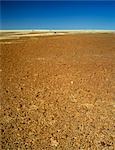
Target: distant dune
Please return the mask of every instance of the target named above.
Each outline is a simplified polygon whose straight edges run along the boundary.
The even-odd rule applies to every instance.
[[[43,36],[56,35],[61,35],[70,34],[74,34],[81,33],[79,34],[84,33],[115,33],[115,30],[0,30],[0,39],[11,39],[23,37],[39,36]]]

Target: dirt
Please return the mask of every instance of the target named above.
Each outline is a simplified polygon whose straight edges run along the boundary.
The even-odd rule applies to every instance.
[[[76,34],[74,35],[50,36],[22,38],[14,40],[4,40],[0,42],[1,48],[1,67],[0,71],[1,75],[1,116],[1,149],[6,150],[62,150],[114,150],[115,126],[115,97],[114,93],[115,87],[115,80],[114,76],[115,70],[115,34]]]

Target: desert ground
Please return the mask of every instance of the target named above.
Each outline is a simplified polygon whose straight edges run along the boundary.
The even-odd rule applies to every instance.
[[[115,89],[115,33],[99,33],[57,34],[49,34],[42,36],[36,35],[36,33],[28,34],[32,36],[23,36],[16,38],[15,36],[9,37],[9,34],[12,35],[12,33],[3,33],[0,41],[1,53],[1,67],[0,71],[1,77],[1,142],[1,149],[6,150],[85,150],[114,150],[115,145],[115,97],[114,93]]]

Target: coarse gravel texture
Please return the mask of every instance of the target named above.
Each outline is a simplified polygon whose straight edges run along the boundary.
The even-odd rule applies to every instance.
[[[3,40],[0,41],[1,49],[1,67],[0,71],[1,77],[1,129],[1,149],[6,150],[85,150],[114,150],[115,145],[115,97],[114,93],[115,89],[115,34],[76,34],[74,35],[53,36],[33,37],[25,37],[17,39]]]

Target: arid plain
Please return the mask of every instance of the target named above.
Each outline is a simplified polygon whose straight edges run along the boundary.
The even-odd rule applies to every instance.
[[[55,33],[47,36],[25,36],[16,38],[2,39],[0,40],[1,52],[1,67],[0,71],[1,77],[1,113],[1,145],[3,150],[24,150],[28,149],[35,150],[92,150],[114,150],[115,126],[115,97],[114,93],[115,89],[115,33],[82,33],[73,34],[69,33],[59,34]]]

